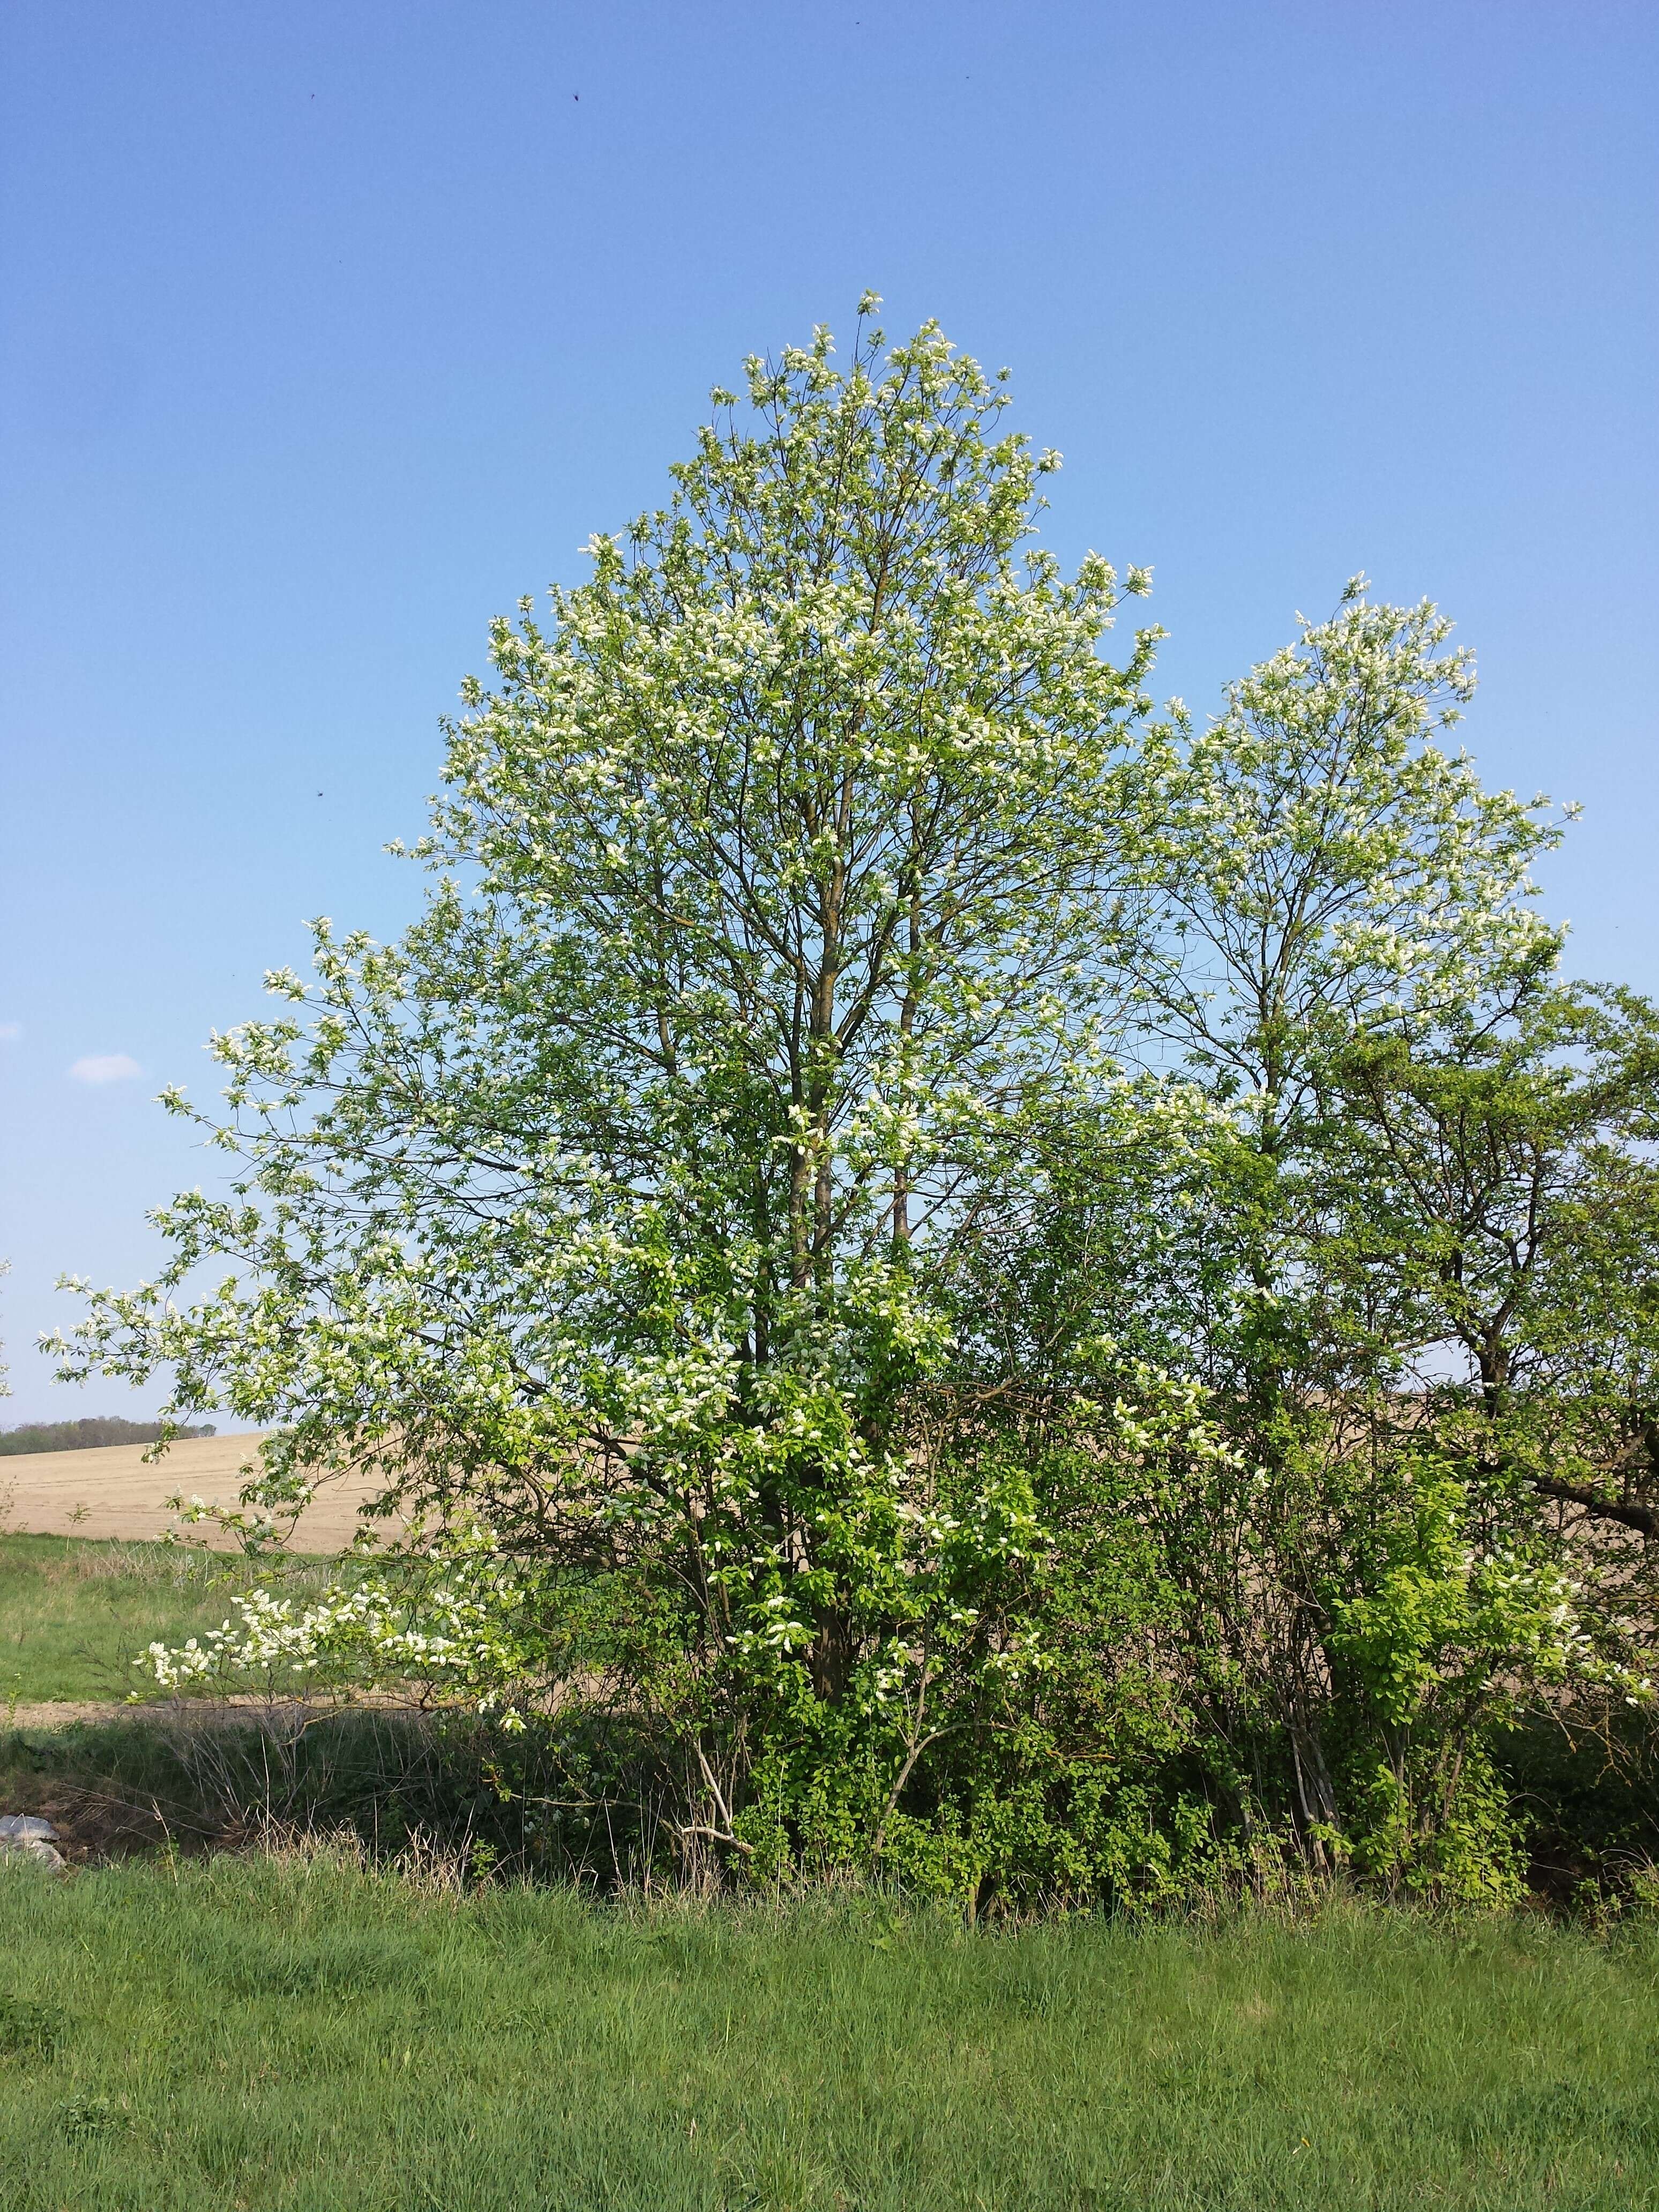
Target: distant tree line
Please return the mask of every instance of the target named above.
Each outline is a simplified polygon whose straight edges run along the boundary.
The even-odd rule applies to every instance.
[[[125,1444],[151,1443],[163,1433],[159,1421],[137,1422],[119,1417],[92,1417],[70,1421],[30,1424],[0,1431],[0,1455],[16,1455]],[[216,1432],[213,1424],[176,1430],[175,1435],[181,1437],[210,1437]]]

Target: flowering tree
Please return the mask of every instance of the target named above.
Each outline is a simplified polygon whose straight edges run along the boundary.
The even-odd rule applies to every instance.
[[[940,1680],[1015,1663],[980,1633],[985,1581],[1033,1539],[1028,1475],[927,1462],[902,1432],[904,1389],[942,1357],[948,1333],[928,1282],[1041,1100],[1085,1083],[1135,919],[1126,841],[1137,773],[1124,736],[1142,708],[1150,635],[1117,667],[1099,650],[1119,596],[1112,569],[1094,555],[1067,580],[1047,554],[1018,558],[1054,456],[998,428],[1006,394],[930,326],[889,352],[866,301],[851,363],[837,368],[829,335],[747,368],[746,408],[725,391],[665,508],[591,544],[592,579],[492,633],[495,685],[469,684],[423,855],[439,876],[423,918],[392,948],[317,927],[316,985],[272,978],[293,1012],[216,1040],[233,1114],[212,1135],[240,1164],[233,1197],[183,1196],[160,1217],[176,1257],[156,1284],[95,1301],[71,1368],[176,1372],[176,1409],[216,1402],[283,1431],[251,1511],[275,1516],[341,1460],[377,1464],[405,1514],[486,1523],[498,1552],[520,1559],[514,1659],[529,1680],[574,1673],[662,1701],[702,1789],[693,1826],[736,1842],[759,1742],[824,1741],[878,1812],[931,1726]],[[613,1592],[603,1638],[560,1640],[573,1574]],[[169,1301],[192,1269],[221,1255],[237,1271],[184,1311]]]
[[[161,1685],[424,1682],[520,1729],[533,1704],[646,1744],[680,1846],[759,1869],[873,1860],[948,1891],[1163,1897],[1267,1849],[1474,1897],[1513,1887],[1516,1829],[1492,1747],[1501,1724],[1573,1698],[1647,1698],[1654,1592],[1632,1547],[1656,1527],[1653,1016],[1629,994],[1563,996],[1528,874],[1556,826],[1443,747],[1474,678],[1434,608],[1375,605],[1356,579],[1334,617],[1249,672],[1206,730],[1146,721],[1152,632],[1106,657],[1120,586],[1093,554],[1069,577],[1027,541],[1054,457],[1000,428],[1006,393],[929,326],[889,349],[868,299],[845,368],[824,331],[722,392],[664,508],[591,544],[589,579],[492,631],[492,680],[467,685],[422,857],[434,878],[422,918],[390,947],[317,924],[313,981],[274,975],[279,1017],[216,1038],[229,1114],[197,1118],[234,1165],[229,1195],[183,1194],[160,1214],[171,1264],[137,1292],[94,1294],[62,1373],[174,1374],[173,1419],[220,1405],[276,1431],[231,1525],[251,1550],[276,1551],[318,1482],[344,1464],[377,1468],[407,1535],[317,1603],[256,1590],[235,1625],[148,1660]]]

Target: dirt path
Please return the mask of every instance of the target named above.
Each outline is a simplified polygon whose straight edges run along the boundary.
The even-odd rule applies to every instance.
[[[0,1704],[0,1729],[50,1729],[75,1724],[143,1719],[210,1728],[228,1723],[255,1724],[305,1715],[319,1720],[346,1707],[329,1704],[239,1693],[222,1698],[178,1700],[160,1699],[137,1704],[109,1700],[50,1700]],[[361,1695],[351,1702],[353,1710],[410,1714],[419,1709],[413,1696],[390,1690]]]
[[[0,1727],[21,1729],[54,1729],[82,1722],[106,1722],[133,1712],[135,1709],[118,1702],[23,1702],[15,1705],[0,1706]]]

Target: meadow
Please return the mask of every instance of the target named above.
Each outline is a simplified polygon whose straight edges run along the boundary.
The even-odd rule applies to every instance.
[[[0,1859],[0,2201],[12,2212],[98,2206],[155,2212],[518,2212],[528,2207],[714,2212],[1049,2212],[1049,2208],[1659,2208],[1659,1922],[1635,1907],[1569,1924],[1540,1913],[1437,1917],[1340,1899],[1297,1914],[1255,1907],[1142,1925],[1096,1915],[971,1929],[957,1915],[852,1887],[741,1900],[597,1897],[591,1886],[485,1881],[493,1850],[453,1846],[477,1803],[409,1737],[391,1774],[392,1723],[361,1715],[330,1767],[323,1732],[303,1736],[310,1838],[216,1831],[202,1760],[165,1706],[64,1726],[15,1725],[0,1742],[0,1802],[64,1821],[69,1874]],[[155,1545],[0,1538],[0,1629],[11,1688],[44,1700],[109,1697],[135,1647],[217,1620],[243,1565]],[[316,1833],[362,1798],[372,1772],[384,1811],[407,1809],[379,1864],[360,1835]],[[264,1771],[266,1736],[241,1726],[235,1756]],[[423,1843],[422,1825],[448,1820],[450,1844]]]
[[[121,1701],[146,1686],[132,1661],[153,1638],[175,1644],[223,1621],[234,1593],[258,1578],[244,1559],[154,1541],[13,1534],[0,1536],[0,1711],[42,1701]],[[331,1571],[331,1561],[291,1561],[284,1570],[285,1587],[320,1586]]]
[[[535,2207],[715,2212],[1053,2212],[1054,2208],[1545,2207],[1625,2212],[1659,2203],[1659,2101],[1653,2087],[1659,1932],[1647,1923],[1600,1936],[1516,1917],[1452,1925],[1349,1904],[1299,1923],[1255,1913],[1210,1925],[1127,1926],[1087,1918],[994,1935],[865,1897],[735,1905],[600,1906],[564,1890],[449,1890],[328,1852],[121,1866],[58,1881],[21,1865],[0,1872],[0,2201],[21,2212],[67,2205],[247,2212],[468,2212]]]

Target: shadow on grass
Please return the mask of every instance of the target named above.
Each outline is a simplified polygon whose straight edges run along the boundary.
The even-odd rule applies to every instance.
[[[13,1728],[0,1734],[0,1810],[40,1813],[59,1828],[65,1858],[83,1864],[161,1849],[187,1856],[264,1844],[276,1835],[351,1836],[372,1861],[392,1862],[422,1853],[477,1876],[570,1882],[603,1891],[651,1885],[669,1866],[669,1834],[658,1809],[651,1748],[627,1726],[586,1721],[532,1726],[510,1739],[476,1715],[382,1707],[319,1708],[280,1700],[265,1706],[169,1702],[50,1728]]]

